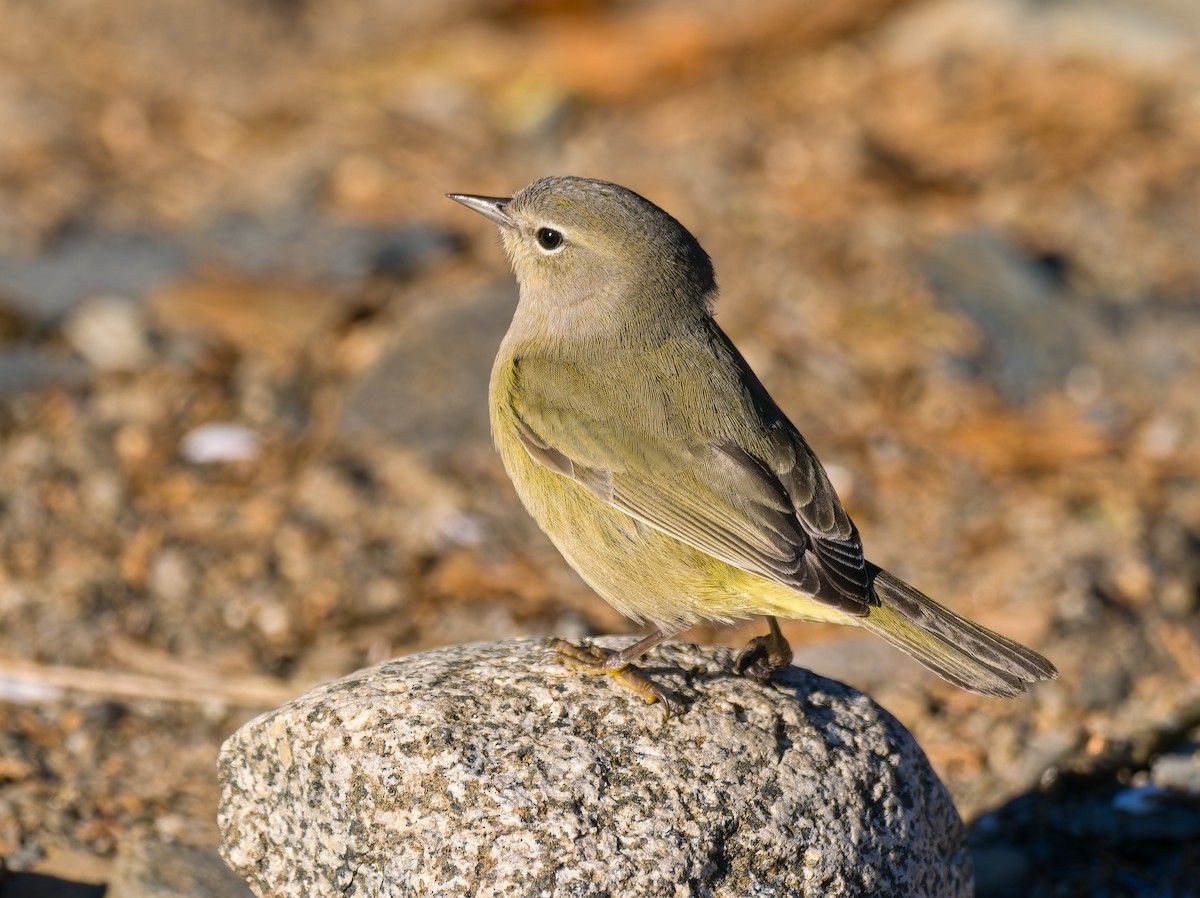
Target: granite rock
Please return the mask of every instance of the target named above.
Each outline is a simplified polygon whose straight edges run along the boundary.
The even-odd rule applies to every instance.
[[[340,896],[562,895],[683,896],[967,896],[973,888],[964,828],[948,794],[911,736],[870,698],[841,684],[792,667],[767,684],[731,675],[732,653],[724,648],[667,643],[644,658],[643,670],[680,697],[683,707],[670,719],[606,678],[567,673],[547,652],[546,640],[526,639],[451,647],[389,662],[327,684],[245,725],[226,742],[220,757],[222,854],[261,898]]]

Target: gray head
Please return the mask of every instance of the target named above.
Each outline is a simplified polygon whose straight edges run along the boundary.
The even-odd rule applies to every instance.
[[[509,199],[454,194],[448,195],[499,224],[505,248],[521,287],[521,305],[560,319],[568,311],[596,318],[628,321],[652,316],[707,315],[716,292],[710,258],[691,234],[677,220],[635,192],[611,183],[575,177],[552,177],[536,180]]]

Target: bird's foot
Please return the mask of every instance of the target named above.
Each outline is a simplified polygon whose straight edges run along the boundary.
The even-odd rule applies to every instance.
[[[563,639],[553,639],[550,644],[551,652],[569,669],[586,674],[605,674],[622,686],[638,694],[648,704],[658,703],[662,706],[664,723],[677,709],[673,694],[647,677],[632,665],[622,660],[619,652],[593,645],[577,646]]]
[[[777,670],[790,665],[793,659],[793,654],[789,644],[782,634],[774,618],[769,618],[770,630],[769,634],[751,639],[735,660],[735,669],[738,673],[763,681],[769,680]]]

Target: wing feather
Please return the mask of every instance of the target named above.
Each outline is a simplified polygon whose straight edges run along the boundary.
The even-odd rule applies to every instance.
[[[648,426],[655,413],[648,407],[613,419],[605,402],[579,403],[561,381],[580,373],[543,368],[531,371],[531,362],[517,358],[509,397],[520,442],[531,458],[553,472],[576,481],[602,501],[656,529],[736,567],[790,586],[849,613],[863,615],[874,603],[859,535],[813,452],[779,410],[732,345],[721,332],[714,349],[729,356],[716,362],[740,367],[747,427],[737,429],[739,435],[698,441],[670,431],[670,425]],[[635,404],[638,397],[623,397],[625,402]]]

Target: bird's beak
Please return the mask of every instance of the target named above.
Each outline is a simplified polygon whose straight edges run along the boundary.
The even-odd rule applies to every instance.
[[[482,196],[462,194],[447,194],[447,197],[487,217],[502,227],[509,228],[516,227],[516,222],[508,212],[507,208],[512,198]]]

